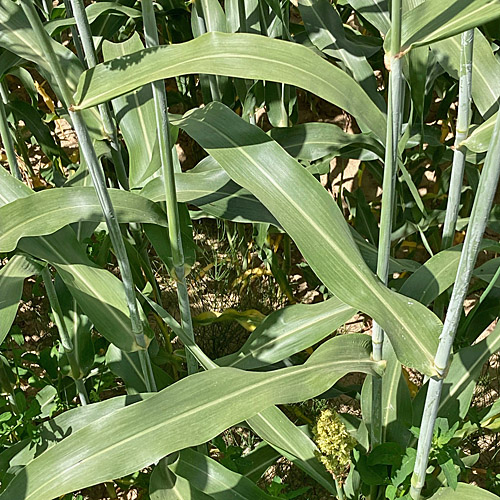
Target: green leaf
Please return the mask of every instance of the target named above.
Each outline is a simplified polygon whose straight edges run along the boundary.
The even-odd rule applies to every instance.
[[[496,122],[497,118],[497,113],[496,113],[480,125],[473,129],[469,136],[461,144],[461,146],[464,146],[471,151],[478,153],[486,152],[489,146],[493,132],[494,126]]]
[[[106,353],[106,364],[113,373],[121,378],[125,383],[128,394],[135,394],[147,392],[147,386],[142,369],[138,352],[125,352],[113,345],[110,345]],[[158,388],[162,389],[173,383],[171,377],[160,368],[152,363],[152,371]],[[149,352],[151,357],[151,346],[155,341],[150,344]]]
[[[307,123],[288,128],[274,128],[269,131],[269,135],[285,149],[289,154],[295,158],[312,161],[328,156],[335,156],[347,150],[351,150],[364,149],[370,151],[383,158],[383,149],[378,141],[375,140],[371,135],[362,133],[358,134],[350,134],[343,131],[339,126],[333,124],[319,123]]]
[[[149,487],[149,493],[151,500],[210,500],[211,497],[198,490],[188,481],[182,477],[177,476],[169,469],[168,464],[171,457],[164,457],[155,467],[151,475]]]
[[[284,415],[282,411],[275,407],[269,407],[247,420],[252,429],[264,440],[280,453],[294,463],[332,493],[336,492],[331,476],[316,458],[314,453],[317,449],[313,441]],[[175,319],[156,303],[144,296],[151,307],[179,337],[182,341],[188,344],[189,339]]]
[[[257,445],[254,449],[242,457],[240,459],[239,463],[244,476],[256,482],[260,479],[266,470],[276,462],[281,455],[272,447],[263,441]]]
[[[486,361],[500,349],[500,324],[489,334],[487,338],[472,346],[464,348],[453,355],[448,374],[443,385],[442,395],[438,409],[438,416],[447,419],[450,425],[465,417],[469,409],[477,382],[481,374],[482,369]],[[414,414],[417,416],[421,415],[425,403],[426,387],[419,391],[414,401]]]
[[[356,43],[352,42],[346,38],[342,20],[335,7],[327,0],[299,0],[298,5],[302,19],[310,40],[320,50],[327,55],[343,62],[353,77],[371,98],[380,109],[384,110],[386,106],[384,99],[377,89],[377,82],[372,68]]]
[[[180,452],[179,457],[169,468],[178,476],[184,477],[195,488],[215,499],[220,500],[232,500],[237,499],[254,500],[269,500],[274,498],[266,493],[251,481],[242,475],[227,469],[223,465],[208,457],[191,449],[187,449]]]
[[[455,500],[459,498],[465,498],[468,500],[498,500],[499,496],[471,484],[459,483],[456,489],[450,488],[441,488],[428,500]]]
[[[420,302],[427,305],[434,301],[437,297],[451,286],[455,281],[462,249],[462,245],[460,244],[436,254],[427,261],[405,281],[400,290],[402,294],[414,298]],[[483,239],[480,245],[480,249],[484,250],[489,248],[498,250],[498,245],[492,240]]]
[[[403,51],[407,51],[412,47],[427,45],[455,35],[472,28],[476,27],[500,17],[500,4],[495,0],[442,0],[438,2],[434,0],[427,0],[415,8],[403,14],[401,37],[401,46]],[[384,42],[384,48],[389,51],[391,35],[390,30]]]
[[[29,104],[25,102],[17,100],[8,102],[7,109],[13,113],[17,120],[22,120],[28,129],[35,137],[44,153],[50,158],[54,156],[60,157],[69,164],[69,160],[63,149],[56,144],[47,126],[43,121],[38,111]]]
[[[335,494],[336,490],[331,476],[317,459],[315,454],[318,450],[314,442],[299,428],[294,425],[286,416],[282,411],[275,407],[271,407],[246,420],[254,432],[255,432],[283,456],[292,462],[315,480],[331,493]]]
[[[90,24],[92,24],[100,15],[111,12],[124,14],[131,18],[136,18],[141,17],[141,11],[116,2],[99,2],[88,5],[85,10],[85,13]],[[65,28],[76,24],[75,18],[70,17],[57,19],[47,22],[44,26],[45,30],[52,35]]]
[[[247,372],[231,368],[217,368],[187,377],[147,399],[96,420],[89,420],[88,425],[73,433],[46,452],[42,453],[17,474],[0,496],[1,500],[50,500],[56,496],[128,474],[144,467],[175,451],[206,442],[227,428],[250,417],[274,404],[284,404],[308,399],[322,393],[348,372],[355,370],[375,374],[383,370],[383,364],[370,360],[370,337],[358,334],[351,334],[334,338],[321,346],[303,365],[265,373]],[[137,423],[145,419],[148,425],[138,429]],[[182,422],[182,432],[178,431]]]
[[[42,267],[24,255],[14,255],[0,270],[0,344],[2,343],[9,332],[16,316],[23,289],[24,279],[41,272]]]
[[[389,30],[391,26],[390,14],[387,0],[348,0],[348,3],[364,18],[376,27],[382,34],[386,34]]]
[[[20,249],[52,264],[56,269],[80,307],[90,319],[98,331],[112,343],[127,352],[134,351],[140,348],[132,331],[123,283],[110,272],[97,266],[89,261],[85,250],[77,240],[73,231],[63,227],[59,232],[44,238],[24,238],[19,245]],[[141,308],[140,311],[147,336],[153,335]]]
[[[383,356],[387,361],[387,366],[382,378],[382,432],[383,440],[398,443],[403,446],[407,445],[411,436],[408,430],[412,423],[412,402],[410,392],[406,381],[403,374],[403,369],[400,362],[396,358],[394,351],[389,343],[384,342],[383,351]]]
[[[139,348],[132,330],[123,285],[120,280],[107,270],[99,268],[90,262],[86,254],[85,248],[80,244],[71,228],[66,227],[51,235],[44,237],[24,238],[19,244],[20,250],[49,262],[54,266],[79,305],[99,331],[111,342],[126,351],[133,351]],[[30,188],[9,174],[4,168],[0,168],[0,206],[13,202],[18,199],[31,196],[33,192]],[[151,330],[146,321],[144,325],[147,332]]]
[[[230,34],[213,32],[185,43],[148,49],[98,65],[83,74],[75,97],[77,105],[75,109],[84,109],[131,91],[153,81],[185,74],[203,73],[280,82],[303,88],[336,105],[353,115],[361,126],[374,132],[384,142],[385,116],[356,82],[344,72],[316,55],[309,49],[297,44],[250,34]]]
[[[213,156],[228,173],[234,181],[251,191],[271,212],[295,242],[311,267],[329,289],[342,301],[372,316],[388,334],[400,361],[429,375],[434,374],[433,359],[441,326],[439,319],[423,306],[389,290],[374,275],[366,265],[353,240],[349,227],[336,203],[318,181],[261,130],[245,122],[226,107],[219,103],[211,103],[207,107],[188,113],[179,125]]]
[[[392,485],[396,487],[400,486],[405,480],[412,472],[415,464],[416,454],[416,450],[413,448],[407,448],[404,456],[403,456],[401,465],[393,473],[391,479]]]
[[[55,285],[60,305],[64,315],[63,319],[66,325],[67,331],[71,339],[73,347],[73,354],[80,371],[80,379],[88,374],[94,362],[94,350],[91,337],[92,329],[92,324],[87,316],[81,311],[75,298],[69,292],[66,286],[60,277],[56,274]],[[69,367],[69,362],[65,353],[61,357],[66,358],[66,362]],[[69,370],[69,375],[73,375],[72,370]]]
[[[67,225],[77,222],[86,221],[100,222],[105,220],[94,187],[77,187],[61,189],[48,189],[16,200],[0,208],[0,252],[8,252],[15,249],[20,239],[24,237],[45,235],[53,233]],[[119,222],[141,222],[166,226],[166,216],[159,206],[142,196],[121,190],[109,189],[110,194]]]
[[[472,98],[479,111],[484,118],[489,118],[498,108],[498,99],[500,95],[500,62],[496,57],[488,40],[479,29],[474,29],[474,36],[473,54],[472,63]],[[438,42],[432,46],[432,51],[436,56],[441,66],[455,79],[459,78],[461,44],[460,40],[461,36],[460,35]],[[476,137],[471,140],[471,145],[481,140],[474,150],[482,149],[478,152],[486,151],[488,144],[483,145],[482,141],[486,140],[486,135],[481,134],[481,137]],[[491,138],[493,126],[491,124],[491,131],[487,137]]]
[[[33,30],[19,5],[11,1],[0,3],[0,46],[14,53],[23,59],[33,62],[57,94],[59,90],[54,78],[51,67],[40,46]],[[77,57],[69,49],[56,41],[52,41],[52,46],[56,56],[65,71],[65,76],[70,89],[75,89],[83,68]],[[93,137],[103,139],[104,137],[101,123],[97,108],[84,112],[85,120]]]
[[[208,171],[204,172],[175,174],[178,202],[188,202],[196,206],[205,212],[216,217],[237,222],[266,222],[279,226],[276,220],[264,206],[250,193],[232,181],[222,168],[218,167],[218,171]],[[165,193],[162,178],[154,178],[140,191],[141,195],[153,201],[165,201]]]
[[[367,463],[369,466],[382,465],[387,465],[398,466],[401,462],[401,458],[403,454],[403,448],[399,444],[391,442],[387,442],[379,445],[375,447],[367,457]]]
[[[38,428],[42,446],[45,451],[73,433],[84,427],[91,421],[95,421],[119,409],[137,402],[149,398],[148,393],[143,395],[125,396],[118,396],[105,401],[92,404],[71,409],[59,415],[53,419],[42,423]],[[17,468],[26,466],[40,454],[40,448],[36,446],[31,446],[29,442],[12,457],[8,461],[11,471],[15,471]]]
[[[317,343],[333,332],[348,321],[357,311],[335,298],[333,298],[321,303],[308,305],[300,304],[290,306],[272,313],[256,328],[238,352],[217,360],[217,364],[243,369],[253,369],[280,361]]]
[[[156,134],[152,133],[156,130],[155,110],[151,85],[146,85],[136,90],[112,100],[113,110],[124,139],[129,155],[129,180],[131,188],[142,187],[146,177],[153,175],[161,166]],[[131,38],[121,43],[103,42],[103,55],[105,61],[145,49],[137,32]]]
[[[457,473],[454,466],[453,459],[444,450],[440,450],[437,457],[438,462],[446,479],[448,486],[455,490],[456,490],[458,484]]]

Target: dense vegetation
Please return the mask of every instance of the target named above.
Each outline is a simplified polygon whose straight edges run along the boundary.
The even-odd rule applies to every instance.
[[[496,0],[273,0],[141,0],[95,1],[0,0],[0,133],[3,149],[0,171],[0,388],[0,500],[50,500],[54,498],[247,499],[293,498],[491,500],[500,493],[498,370],[500,295],[499,200],[496,196],[500,169],[500,3]]]

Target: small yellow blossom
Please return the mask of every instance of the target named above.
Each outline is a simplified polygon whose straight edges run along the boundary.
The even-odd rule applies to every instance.
[[[350,456],[351,450],[356,446],[356,440],[351,436],[335,411],[328,409],[322,411],[313,430],[313,435],[319,451],[317,454],[318,459],[323,463],[328,470],[337,476],[343,474],[350,462]]]

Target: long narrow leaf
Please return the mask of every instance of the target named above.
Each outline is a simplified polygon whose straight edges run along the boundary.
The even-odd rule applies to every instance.
[[[227,428],[250,417],[274,404],[284,404],[311,398],[325,391],[346,373],[354,370],[377,374],[383,370],[383,364],[370,360],[370,338],[364,335],[352,334],[334,338],[319,348],[303,366],[293,367],[266,373],[247,372],[231,368],[218,368],[190,376],[140,402],[93,421],[37,457],[19,472],[0,496],[1,500],[48,500],[72,491],[131,473],[148,465],[172,452],[205,442]],[[138,430],[137,423],[146,419],[148,425]],[[178,431],[182,422],[183,432]]]
[[[349,229],[336,203],[316,179],[258,128],[248,124],[220,103],[212,103],[204,108],[190,113],[178,124],[215,158],[235,181],[255,194],[279,221],[281,225],[291,236],[313,269],[323,281],[342,301],[372,316],[388,334],[400,361],[429,375],[434,375],[433,354],[437,346],[441,323],[435,315],[421,305],[389,290],[373,274],[366,265],[353,240]]]
[[[326,61],[307,48],[294,43],[248,34],[231,34],[212,32],[185,43],[148,49],[101,64],[82,74],[76,96],[76,109],[88,108],[157,80],[185,74],[203,73],[280,82],[301,87],[312,92],[347,111],[355,117],[361,125],[377,134],[385,129],[385,116],[356,82],[344,72]]]

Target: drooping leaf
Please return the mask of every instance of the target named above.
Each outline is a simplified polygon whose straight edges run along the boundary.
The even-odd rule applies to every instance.
[[[273,214],[295,242],[312,268],[324,283],[344,302],[370,315],[382,326],[389,336],[400,361],[430,375],[434,373],[433,359],[441,326],[439,319],[423,306],[389,290],[373,274],[366,265],[355,244],[343,215],[332,197],[326,192],[318,181],[261,130],[245,122],[220,103],[211,103],[207,107],[187,114],[178,124],[213,156],[228,173],[234,181],[251,191]]]
[[[455,35],[472,28],[476,27],[500,17],[500,4],[495,0],[441,0],[437,2],[433,0],[426,0],[415,8],[403,14],[401,34],[401,44],[402,50],[408,50],[412,47],[427,45],[432,43]],[[384,42],[384,47],[389,51],[391,36],[390,30]]]
[[[285,149],[289,154],[295,158],[313,161],[328,156],[339,155],[341,151],[349,150],[362,149],[368,150],[375,153],[383,158],[383,150],[379,142],[367,134],[351,134],[344,132],[337,124],[319,123],[307,123],[288,128],[275,128],[270,130],[269,135]]]
[[[14,321],[22,294],[24,281],[26,278],[41,272],[41,267],[31,259],[23,255],[14,255],[0,270],[0,345],[7,335]]]
[[[310,305],[298,304],[276,311],[268,316],[264,320],[252,333],[240,350],[234,354],[221,358],[216,362],[222,366],[230,366],[243,369],[253,369],[280,361],[317,343],[346,322],[356,313],[355,309],[346,305],[337,298],[333,298],[321,303]]]
[[[75,188],[49,189],[16,200],[0,208],[0,252],[8,252],[15,249],[20,239],[24,237],[45,235],[53,233],[70,224],[83,221],[91,221],[100,222],[104,220],[103,212],[94,188],[90,187]],[[118,189],[109,191],[119,222],[142,222],[166,226],[166,218],[164,213],[158,205],[141,196]]]
[[[381,94],[377,90],[377,83],[372,68],[356,43],[352,42],[346,38],[341,17],[334,6],[327,0],[300,0],[298,5],[304,25],[310,39],[319,50],[331,57],[341,60],[354,78],[377,105],[380,109],[384,110],[386,106]]]
[[[215,499],[222,500],[234,500],[235,498],[243,500],[270,500],[275,497],[267,494],[249,479],[239,474],[228,469],[218,462],[202,454],[191,449],[186,449],[179,452],[179,457],[169,468],[178,476],[184,477],[195,488]]]
[[[307,48],[297,44],[255,35],[215,33],[208,33],[189,42],[148,49],[101,64],[89,70],[82,76],[76,97],[77,109],[84,109],[131,91],[153,81],[183,74],[204,73],[281,82],[303,88],[316,94],[352,114],[363,127],[372,131],[384,142],[385,117],[359,85],[343,71],[324,60]],[[349,94],[343,91],[349,87]]]
[[[146,176],[152,176],[160,167],[159,149],[157,143],[155,111],[151,85],[146,85],[125,95],[113,99],[112,104],[115,115],[129,153],[129,181],[131,189],[142,186]],[[103,55],[105,61],[144,49],[144,47],[137,32],[123,43],[114,43],[104,40],[103,47]]]
[[[110,341],[126,351],[131,351],[139,348],[131,328],[123,284],[113,274],[106,270],[98,267],[89,260],[84,247],[79,243],[73,230],[68,227],[64,227],[50,236],[26,238],[22,239],[19,244],[19,250],[51,263],[56,269],[79,305],[99,331]],[[0,207],[19,199],[33,196],[33,191],[27,186],[8,173],[4,168],[0,168]],[[149,326],[145,323],[146,331],[150,331]]]
[[[383,363],[370,360],[370,337],[363,335],[351,334],[334,338],[321,346],[304,365],[265,373],[247,372],[231,368],[218,368],[189,376],[145,400],[89,423],[37,457],[16,475],[0,496],[1,500],[50,500],[56,496],[131,473],[146,466],[175,451],[206,442],[226,428],[250,417],[274,404],[282,404],[308,399],[323,392],[348,371],[364,371],[374,374],[383,370]],[[138,430],[137,422],[147,418],[148,425]],[[183,432],[178,431],[182,421]]]

